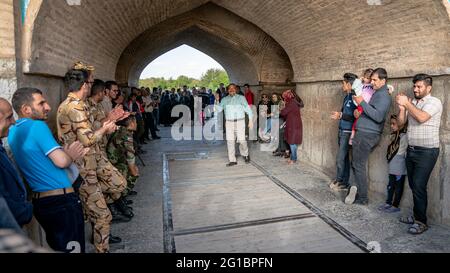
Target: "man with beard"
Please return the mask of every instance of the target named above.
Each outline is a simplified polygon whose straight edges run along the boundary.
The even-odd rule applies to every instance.
[[[107,115],[111,112],[113,108],[112,106],[112,102],[117,99],[118,93],[119,93],[119,89],[118,84],[114,81],[107,81],[105,84],[105,95],[101,103],[106,114]]]
[[[376,68],[371,75],[371,82],[375,92],[371,98],[370,102],[366,102],[362,96],[352,96],[356,104],[362,106],[363,111],[357,123],[355,137],[353,141],[352,162],[351,167],[354,175],[351,183],[352,185],[345,200],[346,204],[368,205],[368,182],[366,165],[369,159],[370,154],[380,142],[383,131],[385,126],[385,122],[391,105],[392,99],[389,94],[389,90],[387,85],[388,79],[388,72],[383,68]]]
[[[129,117],[130,113],[124,111],[122,105],[118,105],[111,110],[108,115],[105,112],[101,103],[104,99],[105,83],[100,80],[95,80],[91,90],[90,96],[87,100],[87,104],[89,107],[90,115],[93,121],[92,125],[94,130],[100,129],[106,121],[115,122]],[[102,190],[113,218],[112,222],[129,222],[133,214],[130,208],[126,205],[126,201],[120,193],[120,188],[124,188],[122,184],[116,184],[113,182],[125,182],[122,180],[108,179],[100,179]],[[99,145],[102,155],[99,162],[105,163],[104,167],[106,168],[111,167],[106,160],[108,157],[106,151],[108,139],[105,135]]]
[[[408,134],[407,132],[409,146],[407,153],[406,162],[409,184],[413,194],[414,210],[414,216],[399,219],[402,222],[411,225],[408,231],[411,234],[415,235],[423,233],[428,229],[427,222],[427,185],[432,172],[439,156],[440,150],[440,127],[443,108],[442,101],[431,95],[433,82],[432,77],[425,74],[418,74],[413,78],[414,88],[414,98],[412,101],[402,92],[396,97],[396,101],[399,108],[398,125],[403,126],[408,120]]]
[[[11,129],[8,139],[12,152],[19,168],[31,189],[33,193],[33,199],[34,215],[45,231],[48,244],[54,251],[69,252],[73,250],[68,244],[72,242],[78,242],[81,253],[85,251],[84,220],[81,202],[73,187],[72,182],[65,171],[72,163],[85,155],[87,151],[80,142],[76,141],[69,146],[62,147],[57,143],[50,130],[45,122],[51,109],[40,90],[33,88],[21,88],[15,92],[12,101],[14,109],[20,118]]]

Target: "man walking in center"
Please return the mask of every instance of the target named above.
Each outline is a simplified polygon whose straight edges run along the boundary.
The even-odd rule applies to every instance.
[[[228,91],[228,96],[222,99],[220,105],[225,112],[226,126],[226,137],[227,141],[229,162],[226,167],[231,167],[237,165],[235,150],[236,139],[240,146],[240,154],[244,157],[246,164],[250,163],[249,150],[245,135],[245,114],[247,114],[249,118],[249,129],[253,129],[253,113],[247,102],[245,97],[237,94],[237,84],[230,84],[227,89]]]

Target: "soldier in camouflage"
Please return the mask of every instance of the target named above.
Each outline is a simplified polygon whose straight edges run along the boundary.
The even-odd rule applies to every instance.
[[[131,209],[126,205],[125,200],[122,199],[123,195],[123,191],[126,187],[126,179],[109,161],[106,152],[106,148],[108,141],[106,134],[99,144],[100,152],[102,153],[96,155],[99,168],[97,173],[99,182],[110,210],[113,218],[113,222],[128,222],[134,215]],[[93,126],[94,130],[98,130],[107,121],[115,122],[120,119],[127,118],[130,113],[125,113],[121,107],[116,107],[107,115],[103,109],[103,105],[101,103],[104,97],[105,86],[104,82],[97,79],[91,89],[91,94],[87,101],[88,103],[90,114],[93,121]],[[119,178],[121,179],[111,179],[111,175]],[[120,212],[126,217],[122,217],[119,213]]]
[[[119,127],[119,130],[112,134],[107,147],[107,151],[108,157],[111,162],[127,179],[127,188],[125,192],[125,196],[133,189],[139,176],[139,172],[135,162],[135,152],[133,140],[133,135],[137,128],[137,124],[136,120],[134,116],[131,116],[126,119],[118,123]]]
[[[62,145],[70,145],[76,141],[80,141],[89,151],[84,158],[75,162],[79,169],[81,175],[85,181],[81,186],[79,192],[83,205],[85,216],[93,225],[93,239],[95,248],[98,253],[102,253],[109,252],[110,226],[112,217],[105,200],[99,180],[100,177],[108,177],[113,180],[118,185],[122,183],[121,178],[115,175],[111,175],[111,170],[103,170],[103,162],[99,161],[101,154],[99,144],[102,140],[104,135],[115,131],[116,127],[115,123],[110,121],[106,121],[99,130],[94,131],[93,126],[93,121],[86,103],[86,99],[90,93],[93,82],[93,67],[88,67],[79,63],[65,75],[65,80],[69,93],[67,99],[59,106],[57,117],[57,121],[58,137]],[[124,187],[118,191],[123,191]]]

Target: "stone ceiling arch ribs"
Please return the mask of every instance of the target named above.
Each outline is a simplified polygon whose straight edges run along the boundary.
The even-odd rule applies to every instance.
[[[127,77],[129,83],[132,76],[131,82],[136,83],[136,75],[131,75],[141,72],[143,64],[131,65],[139,68],[130,73],[130,68],[126,68],[130,63],[137,62],[132,60],[134,55],[138,56],[145,46],[146,41],[158,42],[151,39],[159,39],[164,35],[169,36],[167,32],[173,35],[176,35],[191,28],[196,28],[201,30],[208,36],[214,36],[223,40],[222,43],[229,44],[228,47],[234,47],[236,52],[249,58],[247,65],[255,66],[256,73],[256,77],[250,81],[255,85],[262,81],[271,82],[284,82],[293,78],[292,66],[290,62],[289,58],[283,48],[271,37],[256,26],[228,10],[213,4],[209,3],[186,13],[170,19],[155,26],[143,33],[131,43],[124,52],[119,60],[116,72],[116,77],[118,81],[126,82],[125,77]],[[201,45],[196,45],[188,42],[184,42],[206,53],[221,63],[224,63],[219,56],[205,52]],[[269,55],[274,62],[265,64],[264,59]],[[269,73],[267,67],[265,70],[264,65],[271,66],[275,73]],[[231,75],[239,73],[227,69],[227,72]],[[153,59],[146,60],[147,64]],[[271,56],[268,52],[272,49]],[[262,73],[263,70],[267,72]]]
[[[218,38],[199,29],[194,26],[174,35],[179,37],[173,38],[173,37],[164,42],[163,46],[154,51],[145,58],[143,58],[130,69],[129,78],[129,84],[136,85],[138,78],[147,65],[160,56],[184,44],[192,47],[200,51],[214,59],[225,69],[230,77],[230,80],[240,83],[244,81],[235,73],[240,69],[239,65],[233,65],[229,58],[223,57],[231,54],[235,55],[239,55],[239,59],[244,60],[249,63],[245,68],[241,70],[241,74],[249,75],[247,79],[254,84],[257,84],[258,79],[258,75],[255,68],[253,66],[249,57],[241,53],[237,50],[233,49],[233,45],[226,45],[222,50],[222,54],[218,54],[215,52],[208,49],[209,45],[213,44],[224,43],[226,42],[213,39]],[[201,36],[208,37],[200,43],[196,41],[193,37],[199,37]]]

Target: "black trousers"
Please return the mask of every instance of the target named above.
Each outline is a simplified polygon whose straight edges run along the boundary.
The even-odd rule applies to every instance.
[[[431,174],[437,161],[440,152],[439,148],[409,147],[407,152],[406,165],[407,167],[409,184],[413,194],[414,210],[414,218],[424,224],[427,224],[427,216],[426,214],[428,202],[427,195],[427,185]]]
[[[46,234],[47,243],[53,250],[67,253],[76,252],[85,253],[85,243],[84,220],[81,202],[76,192],[62,195],[33,200],[34,214],[36,218],[44,230]]]
[[[404,189],[405,179],[406,179],[406,175],[402,175],[398,180],[396,175],[389,175],[389,183],[387,189],[387,194],[388,192],[386,204],[388,204],[398,208],[400,204]]]
[[[149,136],[149,132],[150,132],[152,137],[155,138],[157,136],[156,131],[155,121],[154,120],[153,113],[145,113],[144,120],[145,118],[145,132],[144,136],[146,137]]]

